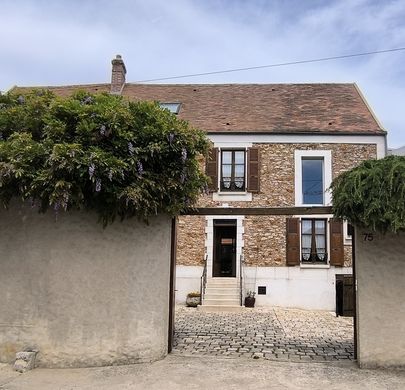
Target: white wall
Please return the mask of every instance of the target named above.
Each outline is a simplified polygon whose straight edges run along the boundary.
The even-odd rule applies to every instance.
[[[357,298],[358,361],[361,367],[405,367],[405,233],[384,235],[356,229],[356,261]],[[364,236],[365,233],[371,233],[373,236]]]
[[[352,269],[348,267],[312,268],[288,267],[244,267],[244,286],[245,290],[252,290],[257,292],[257,286],[267,286],[266,295],[256,295],[256,306],[270,306],[291,307],[312,310],[324,310],[335,311],[336,294],[335,293],[335,274],[352,274]],[[176,302],[181,304],[185,303],[187,293],[191,291],[199,291],[200,285],[200,279],[204,267],[176,266]]]
[[[266,295],[256,295],[256,306],[274,306],[298,308],[313,310],[324,310],[335,311],[336,294],[335,291],[335,274],[352,274],[352,269],[348,267],[312,268],[288,267],[245,267],[245,289],[256,291],[258,286],[266,286]]]
[[[42,215],[28,207],[14,207],[9,211],[0,210],[0,284],[1,288],[0,311],[0,362],[11,362],[15,357],[15,352],[28,348],[39,349],[37,361],[39,365],[48,367],[89,366],[132,363],[163,358],[167,353],[171,227],[171,219],[166,216],[153,217],[148,225],[133,219],[122,222],[118,221],[104,229],[97,222],[97,216],[90,213],[73,212],[59,215],[57,222],[52,212]]]
[[[175,302],[178,304],[185,304],[186,300],[187,294],[191,292],[200,292],[200,279],[202,275],[203,271],[203,266],[184,266],[176,265],[176,274],[175,297]]]

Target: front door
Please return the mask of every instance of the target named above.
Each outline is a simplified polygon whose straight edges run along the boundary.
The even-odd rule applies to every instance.
[[[214,220],[214,242],[213,265],[213,277],[236,277],[236,220]]]

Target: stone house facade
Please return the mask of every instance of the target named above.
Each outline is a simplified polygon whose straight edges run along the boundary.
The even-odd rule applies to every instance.
[[[206,173],[211,179],[210,193],[201,196],[196,208],[292,208],[309,206],[311,213],[303,215],[245,215],[234,210],[231,215],[189,215],[179,217],[177,256],[177,303],[183,303],[188,292],[200,290],[202,273],[206,272],[207,278],[232,277],[243,279],[243,292],[255,291],[257,305],[274,305],[312,309],[335,310],[336,294],[336,275],[351,274],[352,248],[349,228],[345,222],[335,220],[332,214],[317,213],[317,207],[331,206],[331,195],[328,189],[333,179],[341,173],[354,167],[364,160],[384,157],[386,153],[386,135],[355,84],[289,84],[283,85],[210,86],[219,90],[227,89],[225,118],[230,118],[225,126],[233,126],[232,131],[220,125],[211,128],[211,118],[207,125],[207,133],[213,144],[206,166]],[[251,93],[259,94],[261,102],[252,97]],[[224,107],[217,100],[211,107]],[[243,118],[238,112],[245,109]]]

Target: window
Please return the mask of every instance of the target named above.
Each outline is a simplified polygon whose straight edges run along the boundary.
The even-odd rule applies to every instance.
[[[181,103],[159,103],[160,107],[164,109],[168,109],[171,112],[175,114],[178,114],[180,109]]]
[[[352,244],[353,226],[346,221],[344,221],[343,226],[344,240],[344,244],[346,245],[350,245]]]
[[[331,204],[331,194],[329,190],[332,180],[332,154],[330,150],[295,150],[295,206],[311,205],[315,206]]]
[[[301,219],[301,263],[320,263],[327,264],[327,238],[326,234],[327,228],[327,223],[326,219]]]
[[[324,204],[324,196],[323,173],[323,159],[319,158],[302,158],[302,194],[303,204]]]
[[[222,191],[245,191],[245,150],[221,150],[221,185],[220,187]]]

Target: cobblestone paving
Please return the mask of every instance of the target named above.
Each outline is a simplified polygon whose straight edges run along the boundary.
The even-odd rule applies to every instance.
[[[207,313],[199,312],[194,308],[176,307],[175,335],[173,353],[188,354],[231,356],[243,356],[276,360],[309,361],[307,362],[322,361],[353,360],[353,319],[348,317],[335,317],[334,313],[322,311],[310,311],[294,309],[272,308],[260,308],[248,309],[240,313]]]

